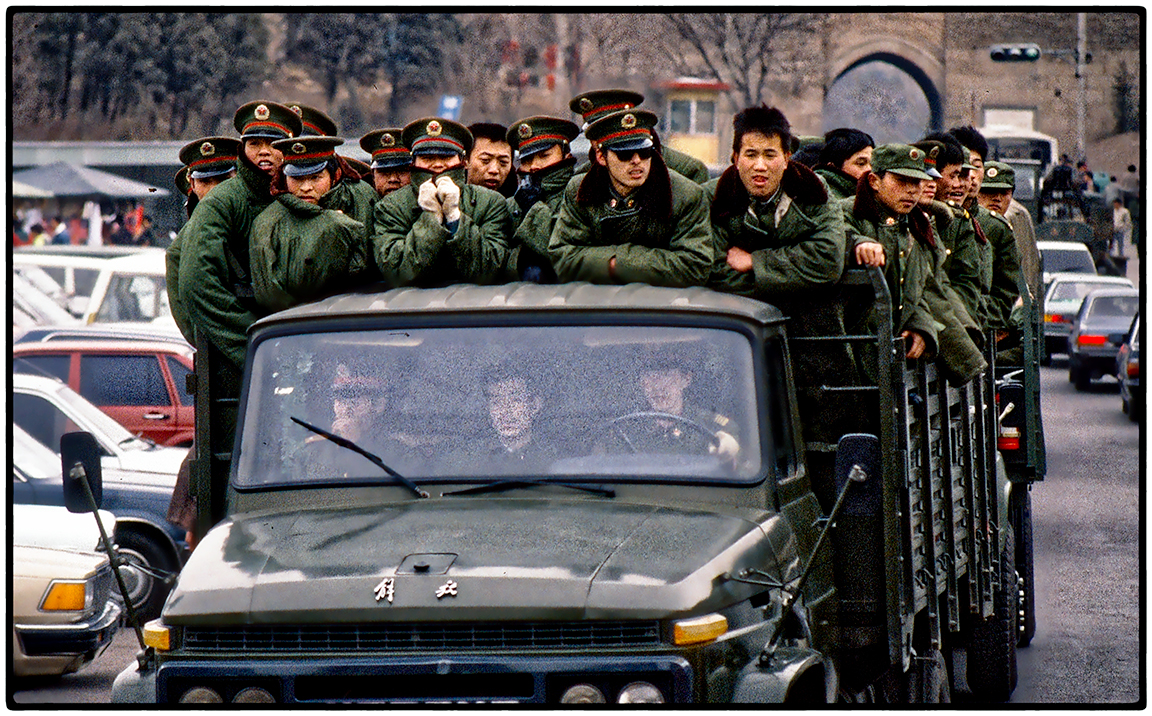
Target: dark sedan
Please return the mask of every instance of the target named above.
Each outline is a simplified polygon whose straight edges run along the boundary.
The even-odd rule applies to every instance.
[[[1085,296],[1068,337],[1069,379],[1079,391],[1086,390],[1093,379],[1114,374],[1117,355],[1127,331],[1139,308],[1140,298],[1138,290],[1123,287],[1096,289]]]
[[[1143,395],[1140,379],[1140,317],[1138,313],[1133,320],[1117,355],[1116,368],[1116,373],[1120,386],[1123,412],[1127,414],[1132,422],[1139,422],[1143,405]]]

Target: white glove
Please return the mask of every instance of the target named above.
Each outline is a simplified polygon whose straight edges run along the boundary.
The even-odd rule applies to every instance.
[[[446,223],[458,221],[461,217],[461,212],[459,207],[460,201],[460,188],[447,175],[443,175],[436,180],[437,195],[443,210],[444,219]]]
[[[716,443],[709,447],[709,452],[728,459],[734,462],[738,456],[741,447],[735,437],[728,433],[723,431],[718,431],[715,433]]]
[[[435,219],[437,223],[442,223],[443,215],[441,205],[437,195],[437,187],[429,180],[420,185],[418,195],[418,205],[421,209],[430,213]]]

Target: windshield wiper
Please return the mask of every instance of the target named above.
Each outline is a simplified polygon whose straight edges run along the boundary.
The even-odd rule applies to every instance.
[[[385,464],[381,458],[349,440],[312,425],[293,416],[289,416],[291,420],[311,431],[331,441],[340,446],[355,452],[368,459],[413,492],[417,497],[424,498],[430,497],[429,493],[421,489],[414,483]]]
[[[586,485],[574,483],[544,480],[513,480],[504,480],[448,492],[443,492],[441,496],[478,494],[505,491],[522,487],[553,485],[609,497],[615,497],[615,490],[597,485]]]

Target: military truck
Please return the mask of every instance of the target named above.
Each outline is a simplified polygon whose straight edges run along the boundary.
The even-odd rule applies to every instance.
[[[994,370],[964,386],[950,386],[925,362],[904,360],[903,338],[893,338],[891,300],[880,272],[852,270],[842,280],[846,300],[873,307],[876,333],[788,339],[784,316],[772,305],[706,290],[578,284],[470,286],[345,294],[275,314],[253,325],[239,403],[212,403],[210,351],[197,352],[199,434],[192,481],[206,530],[157,620],[145,625],[146,649],[116,679],[112,701],[169,704],[725,703],[942,702],[954,697],[1006,701],[1015,685],[1018,595],[1008,478],[999,452]],[[821,341],[846,341],[874,379],[797,386],[791,362]],[[864,429],[828,444],[805,443],[797,397],[816,394],[853,412]],[[230,409],[238,416],[234,448],[224,453],[205,431]],[[819,482],[836,498],[823,506],[813,487]],[[834,465],[823,472],[809,471],[808,462]]]

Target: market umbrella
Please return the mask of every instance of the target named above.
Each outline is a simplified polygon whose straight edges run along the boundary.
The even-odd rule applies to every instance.
[[[116,175],[87,167],[61,162],[32,168],[13,173],[12,178],[13,182],[20,182],[48,192],[59,198],[82,198],[86,197],[133,198],[162,197],[170,194],[167,190],[151,186]]]
[[[11,181],[12,196],[15,198],[24,198],[28,199],[43,198],[50,198],[53,196],[52,192],[42,189],[17,181]]]

